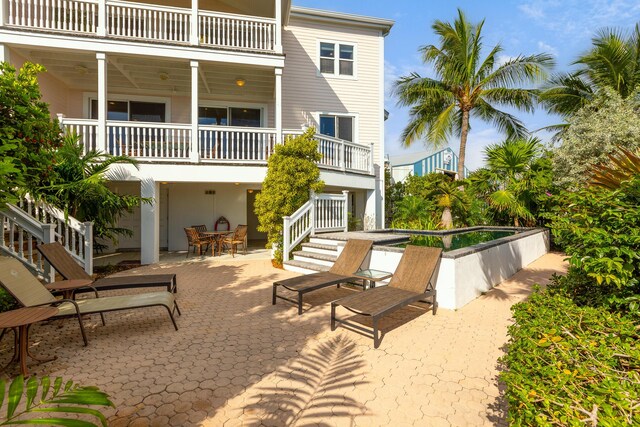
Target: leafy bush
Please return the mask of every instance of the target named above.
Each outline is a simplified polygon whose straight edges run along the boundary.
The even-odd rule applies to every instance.
[[[18,307],[17,303],[14,297],[12,296],[2,288],[0,288],[0,312],[4,312]]]
[[[267,248],[271,248],[274,243],[278,245],[279,249],[275,254],[276,263],[282,263],[282,245],[283,217],[291,215],[305,203],[309,200],[310,191],[320,192],[324,186],[323,182],[319,180],[320,173],[317,163],[322,157],[317,148],[317,142],[314,138],[315,128],[309,128],[304,134],[287,140],[285,144],[276,145],[274,154],[269,158],[266,178],[263,183],[262,191],[256,196],[255,211],[259,221],[258,230],[268,234]]]
[[[571,269],[581,273],[583,277],[590,278],[592,282],[591,288],[580,281],[575,290],[581,293],[589,293],[597,286],[602,287],[605,293],[610,294],[609,305],[626,306],[631,311],[638,312],[636,297],[640,292],[640,194],[640,175],[633,179],[622,183],[619,188],[613,190],[606,188],[591,186],[576,192],[564,192],[552,217],[551,229],[556,242],[569,254]]]
[[[44,71],[44,67],[28,62],[18,71],[8,63],[0,63],[0,206],[7,202],[17,201],[16,188],[32,191],[40,186],[52,173],[53,149],[60,144],[60,129],[57,123],[51,119],[47,104],[41,101],[41,94],[38,84],[37,75]]]
[[[640,425],[640,345],[640,329],[629,319],[605,310],[587,307],[579,307],[565,297],[543,293],[534,293],[529,301],[517,304],[513,308],[515,324],[509,328],[510,340],[507,354],[502,360],[507,369],[501,376],[507,387],[506,394],[509,404],[509,415],[512,425],[533,425],[540,426],[563,425],[579,426],[590,425],[614,426],[629,425]]]

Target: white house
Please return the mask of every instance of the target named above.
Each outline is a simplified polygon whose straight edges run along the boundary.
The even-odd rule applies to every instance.
[[[123,220],[121,225],[134,229],[134,238],[121,240],[120,248],[141,248],[142,263],[157,262],[160,249],[187,249],[183,227],[202,223],[212,229],[217,218],[224,215],[234,225],[249,224],[249,239],[261,239],[252,205],[266,173],[266,162],[275,145],[308,127],[315,126],[323,158],[320,165],[327,192],[349,191],[348,208],[370,228],[382,227],[384,200],[383,170],[384,154],[384,38],[394,23],[389,20],[292,6],[289,0],[190,0],[164,0],[160,2],[133,2],[118,0],[0,0],[0,59],[18,67],[25,61],[41,63],[49,70],[39,79],[44,98],[65,129],[79,133],[86,147],[132,156],[140,162],[139,168],[119,167],[111,178],[116,191],[151,197],[154,201]]]

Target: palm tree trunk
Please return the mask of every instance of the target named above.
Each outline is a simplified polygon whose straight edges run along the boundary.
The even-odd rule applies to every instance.
[[[458,174],[457,179],[464,179],[466,147],[468,134],[469,130],[469,110],[463,109],[462,113],[461,134],[459,151],[458,162]]]

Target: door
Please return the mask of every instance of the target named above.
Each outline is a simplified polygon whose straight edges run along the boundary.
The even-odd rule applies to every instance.
[[[248,240],[260,240],[267,241],[267,234],[257,230],[258,222],[257,216],[254,211],[254,207],[256,196],[260,191],[258,190],[253,190],[249,189],[251,190],[247,190],[247,224],[248,228],[247,235]]]

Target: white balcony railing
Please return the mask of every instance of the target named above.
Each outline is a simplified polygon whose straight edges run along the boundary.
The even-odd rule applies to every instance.
[[[106,132],[106,139],[102,144],[98,140],[98,121],[90,119],[69,119],[59,114],[60,123],[66,133],[75,132],[85,147],[85,151],[98,150],[114,155],[126,155],[144,161],[192,162],[191,150],[192,138],[192,128],[190,124],[162,123],[118,121],[107,121]],[[277,131],[271,128],[259,128],[198,125],[198,140],[195,148],[198,160],[204,163],[266,163],[276,147]],[[323,155],[318,165],[322,168],[369,174],[373,174],[373,146],[359,144],[339,139],[317,134],[318,150]],[[283,139],[299,135],[301,131],[283,131]]]
[[[199,151],[200,157],[203,161],[216,160],[230,161],[261,162],[266,162],[273,151],[276,139],[276,130],[267,128],[228,127],[226,126],[199,126]]]
[[[111,36],[168,42],[187,43],[190,39],[190,27],[191,11],[187,9],[111,0],[107,4],[107,34]]]
[[[78,33],[97,33],[97,22],[98,0],[4,0],[8,2],[6,19],[8,25]]]
[[[101,9],[99,0],[0,0],[0,8],[6,6],[6,19],[0,25],[74,33],[98,35],[144,41],[197,45],[227,49],[263,52],[276,52],[276,35],[277,27],[275,18],[268,18],[199,10],[196,19],[192,14],[192,9],[116,0],[105,0],[106,7]],[[105,28],[100,31],[100,22],[104,22]],[[100,16],[101,10],[105,10],[106,17]]]

